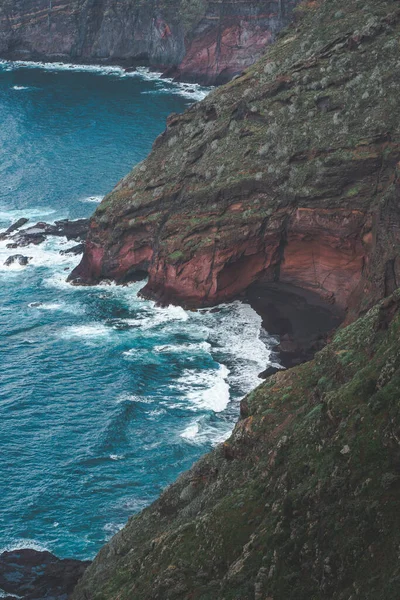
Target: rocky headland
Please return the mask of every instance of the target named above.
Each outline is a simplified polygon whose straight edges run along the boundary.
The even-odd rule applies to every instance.
[[[107,278],[121,283],[149,276],[141,294],[163,303],[178,303],[188,307],[212,305],[238,297],[251,296],[285,340],[290,315],[307,308],[310,323],[313,305],[331,309],[344,324],[311,361],[275,374],[242,401],[241,416],[232,437],[182,475],[154,504],[132,519],[101,551],[72,594],[75,600],[181,599],[302,600],[396,600],[400,590],[398,515],[400,497],[399,360],[399,179],[400,141],[398,98],[400,11],[396,1],[321,1],[300,3],[295,22],[254,66],[182,115],[172,115],[148,158],[134,169],[99,206],[92,219],[83,260],[70,277],[77,284],[90,284]]]
[[[176,303],[190,308],[214,305],[235,298],[248,298],[263,316],[265,327],[281,336],[281,352],[296,353],[296,340],[308,338],[308,324],[315,320],[326,330],[338,329],[327,339],[304,341],[303,364],[271,375],[241,402],[240,418],[231,437],[187,471],[149,507],[137,515],[102,549],[71,595],[75,600],[397,600],[400,592],[399,546],[400,482],[400,295],[399,291],[400,209],[400,72],[400,8],[396,0],[317,0],[300,2],[294,22],[256,64],[181,115],[172,115],[148,158],[127,175],[101,203],[91,220],[82,261],[70,276],[72,283],[88,285],[107,279],[123,283],[148,277],[141,293],[163,304]]]
[[[298,0],[170,0],[53,0],[21,0],[17,3],[12,0],[0,0],[0,56],[4,58],[26,60],[57,60],[73,62],[109,62],[128,66],[146,65],[163,70],[170,76],[187,81],[195,81],[208,85],[226,82],[260,57],[266,46],[274,40],[277,34],[290,20],[293,8]]]

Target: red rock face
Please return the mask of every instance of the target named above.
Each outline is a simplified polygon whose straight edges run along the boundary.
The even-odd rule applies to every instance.
[[[344,21],[338,20],[329,37],[322,26],[330,16],[329,2],[305,6],[309,37],[288,31],[251,69],[182,114],[169,117],[166,131],[157,139],[148,158],[129,174],[101,204],[94,215],[86,255],[71,277],[82,283],[108,278],[123,282],[149,273],[143,294],[162,303],[174,302],[189,306],[213,305],[239,296],[254,282],[279,282],[314,292],[339,309],[349,309],[350,319],[362,312],[400,285],[400,121],[397,97],[392,90],[400,90],[400,81],[396,75],[398,57],[395,44],[387,45],[387,36],[400,29],[400,12],[388,13],[372,30],[367,19],[362,25],[351,10]],[[373,56],[386,56],[380,65],[378,86]],[[321,27],[316,29],[312,17],[321,5]],[[310,44],[321,49],[310,56]]]
[[[175,78],[185,80],[194,79],[208,85],[229,81],[234,75],[238,74],[260,57],[266,46],[273,41],[274,35],[268,25],[264,27],[253,21],[248,21],[239,15],[235,20],[231,19],[231,23],[225,23],[222,27],[222,31],[212,27],[197,37],[188,45],[186,56],[174,72]]]
[[[154,250],[158,240],[154,231],[149,233],[153,238],[153,247],[139,235],[124,236],[116,248],[111,248],[112,256],[106,256],[104,248],[89,241],[82,262],[73,273],[73,278],[90,283],[107,277],[122,283],[145,271],[149,276],[148,281],[142,291],[143,295],[155,299],[163,304],[178,303],[189,307],[214,305],[237,297],[257,280],[286,283],[318,293],[321,297],[341,308],[346,308],[350,297],[360,283],[364,264],[371,250],[371,218],[360,211],[298,209],[291,214],[281,212],[262,236],[257,231],[253,237],[237,241],[225,248],[218,249],[218,242],[215,237],[211,247],[196,253],[187,261],[174,260]]]

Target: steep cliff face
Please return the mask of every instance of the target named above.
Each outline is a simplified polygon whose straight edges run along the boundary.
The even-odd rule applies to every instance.
[[[274,39],[277,33],[290,19],[295,0],[175,0],[102,0],[0,0],[0,54],[7,57],[23,59],[55,59],[84,61],[89,60],[148,64],[162,68],[170,68],[170,73],[177,77],[211,84],[226,81],[259,58],[266,45]]]
[[[82,579],[73,595],[73,600],[350,600],[397,600],[399,596],[400,572],[398,557],[400,522],[400,425],[399,402],[400,374],[400,294],[396,293],[372,309],[368,314],[337,334],[334,340],[310,362],[273,376],[242,401],[242,415],[230,439],[199,461],[146,510],[134,517],[101,551]]]
[[[400,131],[398,42],[400,31],[400,11],[395,1],[378,2],[334,0],[304,3],[298,7],[299,19],[259,62],[227,86],[213,91],[206,99],[183,114],[169,117],[167,129],[156,141],[149,157],[132,171],[99,206],[92,220],[86,252],[72,278],[83,284],[109,278],[121,282],[148,274],[149,278],[142,294],[164,302],[178,302],[189,306],[210,305],[234,297],[255,281],[288,283],[315,292],[340,308],[349,308],[358,314],[395,289],[400,277],[399,189]]]
[[[194,465],[152,505],[135,517],[103,548],[74,591],[73,600],[292,600],[395,600],[399,597],[400,431],[400,291],[394,291],[399,281],[399,195],[400,169],[399,68],[400,10],[396,2],[324,0],[300,4],[301,18],[252,69],[181,116],[171,116],[151,155],[118,185],[95,212],[85,256],[73,276],[85,284],[108,278],[122,282],[149,273],[143,293],[160,300],[193,305],[212,304],[236,295],[255,281],[296,286],[313,292],[349,311],[349,319],[363,313],[307,364],[275,374],[242,401],[240,419],[230,439]]]

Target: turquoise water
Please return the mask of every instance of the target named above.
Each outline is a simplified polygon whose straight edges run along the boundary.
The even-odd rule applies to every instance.
[[[1,461],[0,550],[18,547],[46,548],[62,557],[92,558],[103,543],[125,523],[128,517],[151,502],[177,475],[230,433],[238,412],[238,399],[260,381],[257,376],[270,360],[270,341],[260,328],[260,319],[249,306],[238,302],[222,306],[220,311],[187,312],[178,307],[158,308],[136,296],[143,283],[123,287],[101,285],[90,288],[73,288],[64,280],[80,258],[60,255],[59,251],[75,244],[62,239],[50,239],[42,245],[22,249],[32,260],[27,267],[5,267],[4,261],[13,251],[0,241],[0,419]],[[145,157],[170,112],[180,112],[206,92],[194,86],[178,86],[145,72],[125,77],[119,69],[75,69],[53,65],[45,68],[4,63],[0,67],[0,227],[5,227],[21,216],[50,222],[56,219],[89,216],[99,200],[136,163]]]

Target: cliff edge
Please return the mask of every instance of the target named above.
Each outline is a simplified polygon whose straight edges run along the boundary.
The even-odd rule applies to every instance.
[[[395,289],[400,278],[399,238],[400,78],[398,57],[400,25],[400,11],[395,1],[349,3],[341,0],[302,3],[297,9],[298,19],[260,61],[236,79],[213,93],[181,115],[170,115],[166,131],[156,140],[151,155],[124,178],[99,206],[92,219],[84,258],[71,277],[78,283],[93,283],[105,278],[123,282],[149,275],[142,293],[163,303],[174,302],[189,306],[211,305],[235,297],[256,281],[288,284],[312,291],[340,309],[350,309],[355,316]]]

